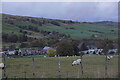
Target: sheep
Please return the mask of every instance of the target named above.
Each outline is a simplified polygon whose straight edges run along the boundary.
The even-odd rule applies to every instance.
[[[79,65],[81,63],[81,59],[76,59],[78,60],[73,61],[72,66],[75,65]]]
[[[0,63],[0,69],[4,69],[5,67],[4,63]]]
[[[113,58],[113,56],[110,56],[110,58]]]
[[[57,57],[57,55],[53,56],[56,57]]]
[[[110,60],[110,58],[111,57],[107,56],[107,60]]]
[[[107,60],[109,60],[113,58],[113,56],[107,56]]]
[[[43,57],[46,58],[46,56]]]

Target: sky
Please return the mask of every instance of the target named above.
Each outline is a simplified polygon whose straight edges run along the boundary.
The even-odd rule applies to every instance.
[[[118,20],[118,3],[116,2],[3,2],[2,5],[2,13],[10,14],[14,15],[25,16],[38,17],[54,19],[69,20],[84,22],[89,22],[106,21],[112,21],[117,22]]]

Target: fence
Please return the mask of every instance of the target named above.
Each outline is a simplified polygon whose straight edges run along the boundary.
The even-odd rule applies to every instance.
[[[107,75],[104,73],[106,73],[105,66],[106,65],[105,60],[105,56],[103,55],[85,55],[84,54],[82,63],[83,69],[83,74],[82,72],[81,65],[71,66],[72,62],[77,59],[81,57],[80,56],[62,57],[42,57],[32,58],[34,57],[28,58],[13,58],[9,59],[9,58],[4,59],[5,63],[7,67],[3,70],[3,77],[12,78],[101,78],[110,77],[115,78],[113,77],[118,77],[118,64],[117,59],[118,61],[118,56],[116,55],[113,56],[113,59],[109,60],[107,64]]]

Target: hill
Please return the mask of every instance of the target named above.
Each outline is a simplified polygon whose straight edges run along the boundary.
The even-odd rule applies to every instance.
[[[55,32],[59,32],[57,33],[62,34],[72,37],[74,39],[78,39],[76,40],[83,39],[89,39],[93,38],[102,39],[106,38],[111,39],[116,39],[117,37],[118,30],[117,23],[115,22],[106,21],[100,22],[76,22],[69,20],[61,20],[53,19],[39,18],[35,17],[19,16],[5,14],[1,14],[3,15],[2,18],[3,22],[2,29],[3,33],[11,33],[20,34],[25,33],[28,35],[26,36],[38,38],[40,37],[44,37],[46,33]]]

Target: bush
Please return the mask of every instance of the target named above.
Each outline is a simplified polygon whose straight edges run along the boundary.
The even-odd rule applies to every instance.
[[[48,49],[48,56],[50,57],[54,57],[56,54],[56,50],[54,49]]]
[[[15,52],[15,55],[18,55],[19,53],[19,51],[17,49]]]

